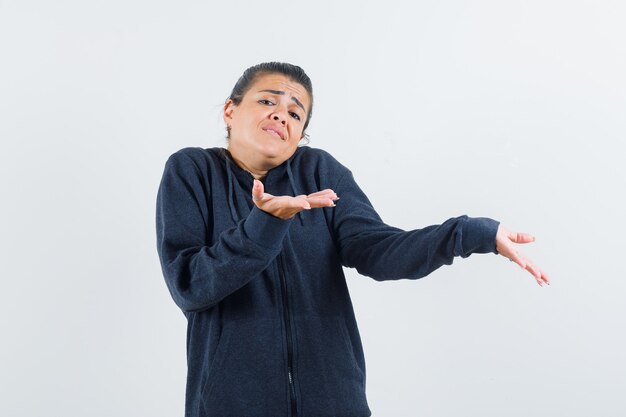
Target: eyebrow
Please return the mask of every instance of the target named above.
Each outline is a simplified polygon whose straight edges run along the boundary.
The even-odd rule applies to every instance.
[[[285,95],[285,91],[267,89],[265,90],[261,90],[258,92],[268,92],[272,94],[279,95]],[[295,97],[291,97],[291,98],[306,114],[306,110],[302,103],[296,98]]]

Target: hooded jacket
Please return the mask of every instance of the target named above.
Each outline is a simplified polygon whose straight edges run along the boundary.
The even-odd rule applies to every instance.
[[[473,253],[496,253],[495,237],[499,222],[491,219],[462,216],[417,230],[405,231],[385,224],[355,181],[351,172],[326,152],[302,146],[283,164],[270,170],[264,180],[265,192],[275,195],[302,195],[330,188],[340,197],[335,206],[304,211],[288,220],[279,219],[257,208],[251,200],[253,176],[234,163],[227,150],[220,148],[184,148],[171,155],[167,161],[158,191],[156,213],[157,248],[165,281],[173,299],[187,318],[187,375],[185,417],[365,417],[371,415],[366,398],[366,369],[361,341],[342,267],[351,267],[376,280],[417,279],[446,264],[451,264],[455,256],[466,257]]]

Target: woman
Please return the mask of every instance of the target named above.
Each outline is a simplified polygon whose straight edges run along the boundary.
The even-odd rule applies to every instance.
[[[534,241],[528,234],[512,233],[492,219],[462,216],[418,230],[404,231],[384,224],[353,178],[352,173],[324,151],[299,145],[310,119],[313,103],[311,81],[300,67],[281,63],[265,63],[247,69],[235,86],[222,111],[228,134],[228,149],[184,148],[170,156],[166,164],[157,199],[157,244],[164,277],[172,297],[188,319],[187,344],[188,369],[185,416],[233,416],[304,417],[371,416],[365,396],[365,363],[361,342],[342,267],[354,267],[362,274],[380,280],[423,277],[444,264],[451,264],[455,256],[466,257],[473,253],[499,253],[529,271],[540,285],[549,282],[547,275],[516,250],[515,244]]]

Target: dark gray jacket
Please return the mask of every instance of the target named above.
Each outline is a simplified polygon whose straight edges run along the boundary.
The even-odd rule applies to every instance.
[[[486,218],[456,217],[438,225],[405,232],[384,223],[354,180],[351,172],[325,151],[301,146],[288,161],[270,171],[264,181],[265,191],[274,195],[300,195],[330,188],[340,197],[335,207],[303,211],[290,220],[280,220],[255,207],[251,199],[252,176],[237,166],[224,149],[185,148],[175,153],[167,160],[158,192],[156,213],[157,247],[166,284],[173,298],[188,319],[187,340],[188,374],[186,392],[186,417],[365,417],[371,415],[366,398],[366,375],[363,349],[342,267],[355,267],[361,274],[380,280],[423,277],[444,264],[451,264],[455,256],[466,257],[473,253],[495,252],[495,236],[499,222]]]

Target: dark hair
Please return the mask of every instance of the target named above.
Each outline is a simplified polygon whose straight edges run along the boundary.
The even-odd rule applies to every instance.
[[[281,74],[287,77],[291,80],[302,85],[308,93],[310,98],[310,103],[305,123],[303,129],[303,135],[306,137],[305,131],[312,115],[313,101],[313,97],[312,84],[310,79],[302,68],[293,64],[278,62],[268,62],[255,65],[245,70],[242,76],[238,79],[230,95],[225,101],[232,100],[235,105],[239,105],[246,93],[259,76],[269,74]],[[228,137],[230,137],[230,129],[227,128]]]

